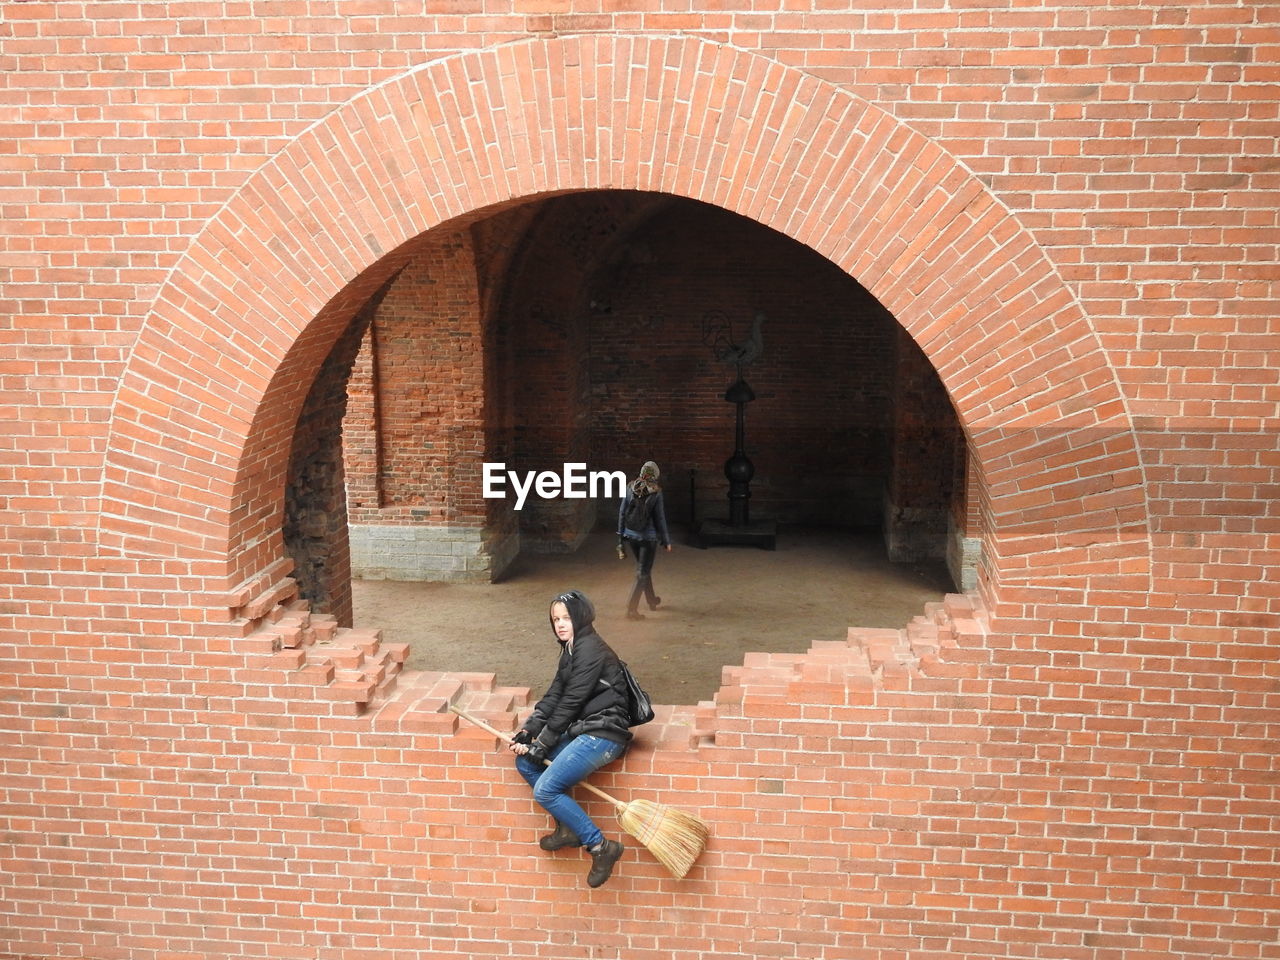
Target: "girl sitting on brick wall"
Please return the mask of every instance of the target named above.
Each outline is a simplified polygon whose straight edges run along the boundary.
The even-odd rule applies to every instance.
[[[606,881],[624,850],[623,843],[608,839],[568,792],[593,771],[623,755],[632,737],[628,723],[627,687],[620,660],[593,628],[594,607],[584,594],[572,589],[556,597],[550,608],[550,623],[561,648],[554,680],[511,743],[517,769],[533,789],[534,799],[555,818],[555,831],[539,840],[542,849],[552,851],[571,846],[584,846],[593,857],[587,884],[596,888]]]

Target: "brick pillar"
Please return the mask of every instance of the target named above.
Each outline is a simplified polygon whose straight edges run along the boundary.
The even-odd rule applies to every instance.
[[[957,589],[967,592],[976,591],[978,583],[978,571],[982,558],[982,547],[978,485],[973,482],[976,469],[962,432],[957,428],[957,441],[954,449],[952,494],[947,519],[946,562]]]
[[[331,614],[343,627],[352,625],[351,569],[344,473],[342,426],[347,407],[347,385],[355,360],[377,305],[377,297],[360,311],[324,361],[308,393],[294,431],[286,490],[282,533],[286,551],[294,563],[293,575],[299,585],[299,595],[310,602],[314,611]]]
[[[487,459],[491,433],[486,411],[486,396],[494,366],[486,361],[487,344],[470,229],[464,228],[425,237],[421,251],[396,280],[376,312],[352,392],[360,398],[347,425],[352,564],[355,576],[404,580],[478,581],[492,579],[515,556],[514,526],[490,523],[491,510],[482,497],[482,463]]]
[[[891,458],[884,501],[884,534],[889,558],[894,563],[943,558],[947,552],[947,530],[951,512],[955,453],[959,431],[956,417],[945,390],[927,358],[904,330],[897,330],[896,371],[892,409]]]
[[[367,323],[348,383],[346,416],[342,426],[342,440],[344,453],[348,517],[366,517],[382,505],[377,473],[382,456],[378,424],[377,371],[372,327]]]

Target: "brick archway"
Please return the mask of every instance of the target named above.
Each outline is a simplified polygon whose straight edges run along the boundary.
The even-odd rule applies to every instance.
[[[299,406],[321,362],[352,313],[409,256],[405,247],[426,230],[492,206],[549,192],[588,189],[637,189],[685,195],[747,215],[813,248],[858,279],[892,312],[926,352],[943,379],[968,434],[981,479],[991,601],[1011,600],[1020,586],[1067,580],[1082,590],[1123,573],[1146,580],[1146,510],[1136,452],[1119,387],[1087,319],[1029,233],[974,178],[939,147],[868,103],[796,69],[696,38],[611,35],[531,40],[439,60],[369,90],[300,135],[249,181],[204,229],[158,295],[120,385],[105,466],[100,546],[104,555],[190,560],[229,590],[261,578],[281,559],[280,510],[291,433]]]

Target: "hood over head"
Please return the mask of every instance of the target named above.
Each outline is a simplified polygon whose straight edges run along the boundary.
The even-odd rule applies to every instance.
[[[550,610],[557,602],[565,604],[574,628],[574,635],[575,639],[585,633],[590,632],[594,620],[595,612],[593,604],[581,591],[574,589],[560,594],[553,599],[549,605],[549,622],[550,620]]]

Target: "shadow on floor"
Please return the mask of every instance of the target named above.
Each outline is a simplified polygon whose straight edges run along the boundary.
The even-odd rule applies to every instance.
[[[816,640],[843,640],[849,626],[899,628],[955,587],[942,561],[900,565],[887,562],[879,533],[783,528],[774,551],[738,546],[699,549],[685,545],[679,530],[673,552],[660,551],[652,574],[662,605],[640,622],[627,620],[623,613],[634,575],[633,561],[616,559],[614,535],[597,531],[573,555],[523,555],[498,584],[463,584],[354,581],[355,625],[381,628],[384,641],[409,643],[411,651],[406,669],[495,673],[499,685],[529,687],[535,700],[544,691],[553,674],[558,649],[546,616],[549,604],[556,594],[575,587],[588,595],[597,607],[596,629],[631,667],[656,703],[691,704],[710,699],[721,684],[722,666],[740,664],[748,652],[805,652]]]

